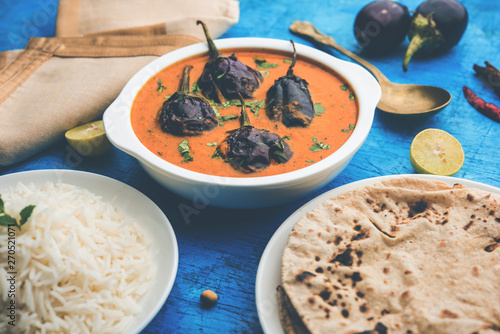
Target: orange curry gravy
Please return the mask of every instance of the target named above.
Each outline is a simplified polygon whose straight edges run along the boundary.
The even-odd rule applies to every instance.
[[[190,73],[190,86],[201,76],[205,63],[209,60],[208,54],[186,59],[169,66],[152,77],[139,91],[132,106],[131,120],[134,131],[140,141],[151,151],[165,160],[186,169],[206,174],[231,177],[249,177],[266,176],[284,173],[306,167],[327,157],[344,144],[351,134],[358,116],[358,105],[351,88],[345,80],[330,70],[311,60],[298,56],[294,68],[294,74],[308,81],[313,103],[318,104],[324,108],[324,112],[319,111],[320,115],[316,114],[311,124],[307,128],[298,127],[288,128],[280,122],[271,121],[266,114],[265,104],[254,114],[251,107],[247,108],[251,124],[258,129],[267,129],[285,138],[293,153],[291,160],[283,164],[274,163],[260,172],[247,174],[234,169],[222,159],[212,158],[216,148],[213,143],[219,143],[228,136],[226,132],[240,127],[239,118],[227,121],[222,121],[223,125],[197,136],[178,137],[162,131],[157,118],[160,109],[164,101],[179,88],[183,70],[186,65],[194,66]],[[279,65],[273,68],[261,68],[264,80],[254,94],[253,98],[245,101],[265,101],[267,91],[279,77],[285,75],[290,65],[292,54],[270,52],[266,50],[220,50],[223,55],[236,54],[238,60],[251,67],[258,69],[253,58],[264,59],[269,63]],[[184,139],[188,140],[192,161],[182,163],[183,157],[177,148]],[[241,106],[232,106],[225,109],[219,104],[215,105],[221,117],[228,115],[241,115]],[[314,151],[310,149],[314,144],[313,137],[325,145],[330,145],[329,149]]]

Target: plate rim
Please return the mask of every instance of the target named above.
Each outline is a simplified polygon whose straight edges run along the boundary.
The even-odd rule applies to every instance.
[[[74,180],[88,178],[95,179],[99,179],[109,184],[113,184],[128,192],[134,193],[136,196],[140,197],[149,205],[154,208],[163,219],[161,224],[166,230],[171,242],[172,262],[171,273],[166,280],[162,279],[163,282],[167,282],[164,287],[160,298],[145,318],[138,318],[132,323],[132,327],[125,333],[132,333],[137,334],[143,331],[156,316],[165,304],[170,293],[174,285],[177,275],[179,258],[179,254],[177,238],[169,219],[156,203],[143,193],[137,189],[121,181],[108,176],[91,172],[85,171],[66,169],[40,169],[38,170],[29,170],[0,175],[0,189],[5,188],[2,181],[7,179],[11,182],[22,182],[24,177],[40,177],[42,183],[47,181],[49,177],[55,177],[63,183],[75,185],[79,187],[87,189],[96,195],[101,196],[98,192],[84,187],[80,185],[76,185]],[[143,298],[143,303],[147,298]]]
[[[459,183],[469,188],[476,188],[500,194],[500,188],[489,185],[479,182],[456,177],[424,174],[395,174],[391,175],[378,176],[347,183],[325,192],[315,197],[301,206],[287,217],[270,238],[261,256],[256,274],[255,289],[255,300],[259,322],[260,322],[263,332],[267,334],[284,334],[279,316],[278,303],[276,296],[276,287],[279,283],[270,280],[269,275],[266,271],[268,267],[275,268],[277,268],[273,274],[277,271],[279,277],[281,272],[281,261],[282,253],[287,242],[289,233],[297,221],[306,213],[320,204],[328,198],[359,187],[391,179],[408,177],[440,181],[444,182],[450,185]],[[272,262],[272,256],[277,257],[273,248],[279,247],[280,242],[285,244],[282,249],[280,246],[279,265],[276,267],[276,261]],[[268,285],[275,283],[274,292],[270,294]],[[264,314],[269,311],[274,312],[269,316]],[[277,330],[278,323],[281,331]],[[272,309],[266,309],[270,305]],[[264,296],[269,297],[264,300]]]

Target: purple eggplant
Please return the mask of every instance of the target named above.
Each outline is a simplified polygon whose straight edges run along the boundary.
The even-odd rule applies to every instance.
[[[356,17],[354,25],[354,34],[357,41],[362,48],[370,52],[376,53],[385,52],[398,46],[404,41],[410,25],[411,17],[407,7],[394,1],[384,0],[379,0],[368,4],[360,10]]]
[[[282,121],[285,126],[290,127],[298,126],[307,127],[313,119],[315,114],[313,102],[308,87],[308,82],[293,73],[293,68],[296,62],[297,54],[294,42],[291,41],[294,52],[292,62],[285,76],[279,77],[267,92],[267,98],[268,104],[266,108],[268,117],[273,120]]]
[[[420,5],[414,13],[408,34],[410,40],[410,44],[405,55],[403,63],[403,70],[407,71],[408,64],[413,54],[417,53],[429,55],[445,52],[457,44],[462,37],[466,29],[468,22],[468,13],[465,7],[459,2],[455,0],[427,0]]]
[[[222,103],[226,99],[236,99],[240,93],[245,98],[250,98],[255,90],[259,88],[260,84],[263,80],[262,74],[256,70],[240,62],[234,54],[228,57],[222,56],[212,40],[205,24],[201,20],[196,23],[202,25],[209,47],[210,60],[206,63],[203,71],[197,83],[202,93],[212,100],[216,100]]]
[[[241,120],[241,127],[235,130],[230,131],[228,136],[218,145],[216,151],[218,155],[231,165],[235,169],[245,173],[250,173],[257,172],[267,167],[272,163],[286,163],[292,157],[293,153],[287,143],[280,136],[265,129],[257,129],[250,124],[243,96],[239,96],[242,107],[240,122]]]
[[[218,126],[218,120],[212,108],[209,103],[205,98],[189,92],[189,73],[192,67],[187,65],[184,69],[179,91],[175,92],[172,96],[163,103],[159,113],[159,120],[162,130],[180,136],[187,136],[197,135],[210,130]]]

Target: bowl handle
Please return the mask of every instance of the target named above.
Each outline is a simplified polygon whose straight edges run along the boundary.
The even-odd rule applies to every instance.
[[[105,111],[103,115],[103,121],[106,134],[110,142],[119,149],[135,157],[137,157],[134,147],[137,148],[137,141],[131,124],[130,115],[131,106],[124,101],[128,100],[120,96],[118,96],[115,100]]]

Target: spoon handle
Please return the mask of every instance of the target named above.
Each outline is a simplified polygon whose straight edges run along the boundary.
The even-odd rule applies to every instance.
[[[314,40],[322,44],[329,46],[333,48],[357,62],[363,66],[371,72],[376,78],[380,83],[389,81],[375,66],[348,50],[337,44],[335,40],[330,36],[326,35],[322,33],[314,27],[311,23],[308,22],[294,21],[290,27],[290,31],[297,34],[312,38]]]

